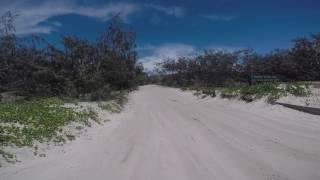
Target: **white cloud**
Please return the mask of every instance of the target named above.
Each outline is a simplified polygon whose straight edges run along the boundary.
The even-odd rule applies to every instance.
[[[16,28],[17,34],[47,33],[54,31],[57,27],[61,26],[61,22],[56,22],[43,25],[43,23],[47,22],[50,18],[62,15],[73,14],[90,17],[98,19],[102,21],[106,21],[116,14],[121,13],[120,16],[126,20],[129,15],[138,9],[137,5],[131,4],[120,3],[112,4],[107,4],[96,7],[82,6],[77,4],[72,1],[66,1],[57,0],[53,1],[46,1],[42,3],[33,3],[21,2],[17,1],[6,5],[7,4],[2,5],[0,9],[0,14],[4,14],[6,11],[11,10],[19,15],[16,21]]]
[[[148,8],[152,8],[158,11],[165,13],[165,14],[177,17],[177,18],[182,17],[185,15],[185,12],[183,8],[176,6],[169,6],[169,7],[153,4],[145,4],[144,6]]]
[[[153,71],[156,66],[156,64],[161,62],[165,59],[168,58],[172,58],[174,59],[180,57],[190,57],[195,55],[198,53],[198,49],[191,45],[178,43],[174,43],[170,44],[165,44],[158,46],[156,46],[148,45],[138,49],[138,51],[149,54],[139,59],[139,61],[143,63],[144,67],[147,71]]]
[[[78,3],[74,0],[67,1],[61,0],[56,0],[52,1],[46,0],[41,3],[36,3],[35,1],[29,0],[23,1],[13,0],[9,1],[5,0],[2,2],[0,2],[0,15],[5,13],[6,11],[10,10],[20,15],[16,20],[16,33],[20,35],[36,33],[50,33],[54,31],[59,29],[57,28],[63,25],[59,22],[49,23],[50,18],[63,15],[73,14],[83,16],[91,17],[101,21],[107,21],[113,16],[120,13],[121,18],[125,21],[128,21],[130,15],[140,10],[148,9],[152,9],[163,13],[171,16],[180,17],[184,15],[184,12],[182,8],[174,6],[172,7],[168,7],[157,5],[149,4],[127,3],[111,3],[96,5],[87,5],[85,6]]]
[[[227,22],[237,19],[237,16],[231,15],[222,15],[212,14],[209,14],[205,15],[199,15],[202,17],[210,20],[217,21],[223,21]]]

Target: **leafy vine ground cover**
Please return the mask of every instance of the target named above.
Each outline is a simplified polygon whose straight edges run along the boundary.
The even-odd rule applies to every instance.
[[[73,135],[69,134],[65,134],[62,132],[62,128],[72,121],[75,121],[88,126],[90,118],[95,119],[95,113],[89,110],[77,111],[75,109],[69,108],[63,106],[64,102],[58,99],[44,99],[42,100],[28,101],[16,102],[0,103],[0,153],[6,160],[11,162],[15,159],[14,155],[9,153],[4,150],[6,146],[23,147],[27,146],[36,148],[35,142],[43,142],[47,141],[64,142],[68,139],[73,139]]]

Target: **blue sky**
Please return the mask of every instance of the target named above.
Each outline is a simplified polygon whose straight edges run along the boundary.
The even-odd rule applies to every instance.
[[[251,48],[259,52],[266,52],[276,48],[282,48],[291,47],[293,39],[299,36],[306,36],[311,33],[320,32],[320,0],[270,0],[266,1],[250,0],[146,0],[107,1],[103,0],[25,0],[0,0],[0,13],[10,10],[17,12],[20,16],[17,20],[17,34],[24,36],[32,34],[41,34],[54,43],[58,43],[60,35],[73,34],[94,40],[105,28],[112,16],[120,12],[124,22],[137,31],[139,58],[149,70],[153,67],[154,62],[158,62],[164,57],[176,57],[184,55],[194,55],[206,48],[228,49]]]

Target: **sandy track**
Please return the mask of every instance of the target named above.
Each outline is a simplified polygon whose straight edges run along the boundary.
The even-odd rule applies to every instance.
[[[122,113],[114,117],[113,121],[118,123],[97,128],[90,138],[81,138],[72,143],[65,148],[65,153],[49,153],[47,158],[39,158],[10,167],[0,169],[0,179],[5,180],[57,180],[103,180],[205,180],[223,179],[250,180],[276,180],[280,179],[313,180],[320,180],[320,118],[278,106],[271,106],[263,104],[246,104],[218,99],[198,99],[190,93],[174,89],[155,86],[145,86],[132,94],[127,109]]]

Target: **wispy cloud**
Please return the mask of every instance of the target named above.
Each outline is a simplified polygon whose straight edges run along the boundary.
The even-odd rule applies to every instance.
[[[178,18],[181,17],[183,17],[185,14],[185,10],[183,8],[176,6],[164,6],[153,4],[144,4],[144,7],[151,8],[164,13],[168,15],[174,16]]]
[[[201,17],[214,21],[222,21],[226,22],[233,21],[233,20],[237,19],[237,16],[231,15],[222,15],[212,14],[208,14],[206,15],[200,15]]]
[[[11,0],[11,1],[4,0],[3,2],[0,2],[0,15],[4,13],[9,10],[13,11],[19,15],[16,21],[16,26],[17,34],[22,35],[26,34],[39,33],[50,33],[59,29],[63,25],[59,22],[47,22],[53,17],[71,14],[95,18],[96,19],[102,21],[108,21],[113,16],[120,13],[121,18],[125,21],[128,21],[130,15],[138,11],[144,10],[148,8],[161,12],[167,15],[178,17],[183,16],[184,12],[182,8],[174,6],[175,7],[168,7],[157,5],[149,4],[127,3],[109,3],[97,5],[82,5],[73,0],[69,1],[58,0],[52,1],[46,0],[41,3],[36,3],[32,0],[26,1]]]

